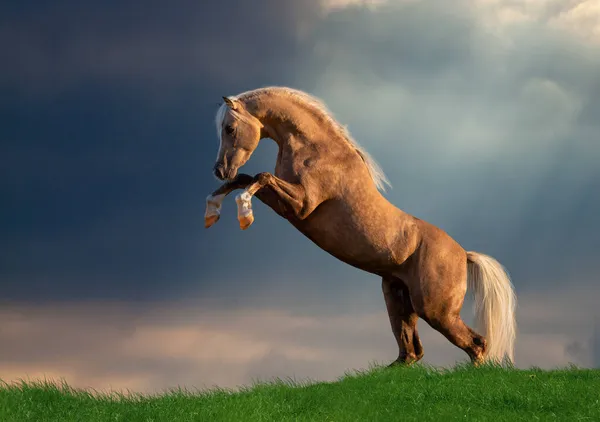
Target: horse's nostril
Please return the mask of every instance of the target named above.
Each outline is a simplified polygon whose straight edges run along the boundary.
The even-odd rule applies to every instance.
[[[224,170],[222,165],[216,165],[213,170],[215,176],[220,179],[223,180],[225,175],[224,174]]]

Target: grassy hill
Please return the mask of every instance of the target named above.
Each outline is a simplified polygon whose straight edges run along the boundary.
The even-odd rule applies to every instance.
[[[245,388],[240,391],[213,390],[208,392],[171,391],[156,396],[100,394],[73,389],[65,385],[26,383],[0,386],[0,421],[83,421],[87,422],[104,421],[148,422],[185,421],[422,421],[484,420],[503,421],[523,420],[600,421],[600,370],[586,370],[574,368],[549,371],[505,369],[494,367],[475,368],[463,366],[450,370],[438,370],[421,366],[405,368],[376,368],[363,373],[350,374],[334,383],[294,383],[281,381]]]

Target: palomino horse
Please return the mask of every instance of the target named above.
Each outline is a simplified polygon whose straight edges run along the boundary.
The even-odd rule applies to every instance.
[[[515,318],[516,298],[510,279],[501,264],[491,257],[475,252],[467,252],[444,231],[395,207],[380,192],[388,182],[379,167],[334,118],[322,102],[301,91],[283,87],[266,87],[225,98],[215,117],[220,143],[214,174],[225,183],[208,197],[204,224],[208,228],[218,220],[222,201],[232,190],[245,189],[236,197],[240,227],[245,230],[253,223],[253,216],[250,200],[254,195],[288,221],[318,246],[347,264],[382,277],[382,287],[391,326],[399,348],[399,357],[392,363],[413,363],[423,358],[423,348],[416,328],[419,316],[455,345],[465,351],[475,365],[489,359],[499,363],[508,358],[512,363],[516,325]],[[279,147],[275,172],[252,176],[238,173],[263,138],[272,138]],[[467,326],[459,316],[468,285],[474,292],[476,317],[480,325],[481,335]]]

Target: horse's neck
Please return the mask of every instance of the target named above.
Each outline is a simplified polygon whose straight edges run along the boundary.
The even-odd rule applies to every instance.
[[[265,136],[274,140],[278,145],[280,150],[285,149],[292,152],[305,145],[321,142],[322,137],[314,136],[316,134],[326,130],[323,126],[318,117],[312,114],[310,109],[283,95],[272,94],[251,99],[246,105],[251,114],[258,118],[265,127]]]

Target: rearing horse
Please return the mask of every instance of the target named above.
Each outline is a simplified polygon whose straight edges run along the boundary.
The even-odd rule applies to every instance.
[[[267,87],[246,92],[236,96],[226,97],[216,116],[216,126],[221,144],[213,173],[225,183],[208,197],[204,224],[208,228],[218,220],[222,201],[226,195],[237,189],[245,189],[236,198],[241,229],[247,229],[253,221],[250,199],[255,196],[292,224],[319,247],[347,264],[382,277],[382,287],[391,326],[399,348],[399,357],[392,363],[413,363],[423,358],[423,348],[417,332],[417,321],[419,317],[468,354],[473,363],[478,364],[486,360],[501,362],[507,357],[512,363],[516,326],[515,318],[516,298],[509,276],[499,262],[483,254],[466,251],[444,231],[395,207],[380,192],[388,182],[379,167],[334,118],[323,103],[304,92],[284,87]],[[272,138],[279,147],[274,174],[264,173],[253,176],[238,173],[263,138]],[[481,334],[468,327],[459,316],[468,287],[474,291],[476,315]]]

